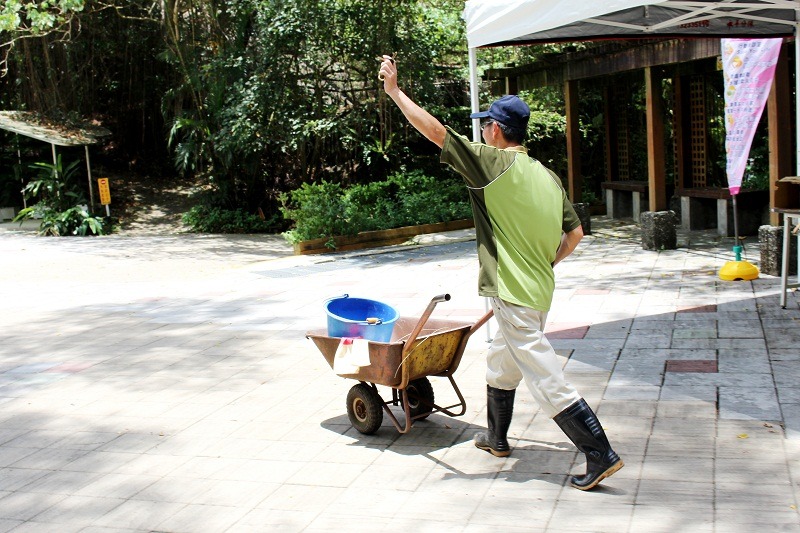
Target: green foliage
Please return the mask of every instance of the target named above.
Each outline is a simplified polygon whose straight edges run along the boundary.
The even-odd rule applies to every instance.
[[[598,205],[600,202],[600,200],[596,194],[591,190],[584,188],[581,195],[581,202],[590,205]]]
[[[269,217],[278,213],[278,193],[323,180],[347,185],[380,181],[402,168],[420,168],[433,175],[445,175],[435,156],[435,147],[412,128],[382,91],[375,55],[397,52],[403,89],[443,121],[460,129],[469,127],[465,81],[466,54],[461,0],[364,3],[360,0],[195,0],[191,2],[134,0],[9,0],[0,2],[0,11],[19,29],[26,29],[24,44],[4,48],[10,75],[0,79],[0,104],[47,114],[70,111],[95,119],[114,132],[114,141],[103,151],[126,169],[150,171],[163,162],[172,163],[179,173],[199,177],[217,196],[209,206],[253,212],[260,206]],[[34,35],[28,11],[39,13],[41,23],[53,15],[53,32]]]
[[[83,11],[85,0],[47,0],[43,1],[19,0],[5,0],[0,9],[0,32],[17,33],[28,32],[32,34],[41,34],[67,22],[72,13]]]
[[[538,143],[564,137],[566,132],[566,118],[564,115],[554,111],[532,109],[528,129],[528,141]]]
[[[296,227],[284,234],[289,242],[293,243],[312,239],[358,233],[349,229],[344,216],[344,189],[337,183],[322,181],[318,184],[303,183],[299,189],[279,195],[282,206],[280,209],[285,219],[294,221]]]
[[[200,205],[192,208],[182,216],[182,220],[185,225],[189,226],[192,232],[219,234],[240,234],[269,233],[273,232],[277,222],[276,218],[265,220],[242,209],[236,209],[230,210],[218,207],[213,207],[205,205]]]
[[[452,0],[431,5],[427,2],[363,2],[359,0],[304,0],[266,2],[262,0],[221,1],[167,17],[169,51],[161,56],[180,73],[180,83],[165,97],[164,110],[171,127],[170,140],[178,170],[203,176],[228,207],[254,207],[276,201],[279,192],[296,189],[300,184],[331,181],[347,184],[381,180],[416,157],[418,144],[431,144],[405,125],[405,119],[383,93],[378,81],[376,55],[397,52],[404,89],[431,110],[445,109],[446,95],[439,87],[443,80],[457,80],[457,73],[439,66],[453,61],[453,49],[463,57],[463,28],[459,20],[460,2]]]
[[[566,118],[564,114],[554,111],[537,109],[534,103],[529,122],[525,144],[529,151],[530,155],[534,157],[550,168],[563,179],[566,175],[566,155]]]
[[[760,190],[769,190],[769,148],[767,142],[764,140],[766,136],[762,136],[759,143],[754,141],[753,147],[751,149],[742,182],[742,188]]]
[[[43,210],[64,211],[79,203],[85,203],[85,200],[76,182],[77,168],[80,162],[78,159],[72,162],[64,169],[61,156],[59,153],[55,164],[40,162],[34,163],[31,168],[38,171],[37,176],[24,187],[23,192],[27,201],[39,197],[38,207]]]
[[[76,236],[99,235],[110,233],[113,226],[111,219],[91,215],[84,206],[75,206],[62,211],[58,211],[51,209],[40,210],[40,207],[33,206],[20,211],[14,221],[19,221],[37,214],[42,215],[42,221],[39,230],[39,235],[54,236]]]
[[[282,213],[286,219],[294,221],[294,228],[284,234],[288,241],[294,243],[306,240],[344,235],[353,235],[362,231],[396,228],[405,226],[436,223],[467,218],[471,217],[471,209],[466,190],[460,180],[450,178],[444,180],[416,172],[394,174],[385,181],[351,186],[346,189],[337,184],[323,181],[319,184],[304,184],[298,189],[282,195]]]
[[[64,167],[60,153],[55,164],[40,162],[33,164],[32,168],[38,170],[38,175],[27,184],[23,190],[26,200],[39,199],[34,205],[20,211],[14,220],[20,221],[37,216],[41,218],[39,231],[40,235],[61,236],[72,236],[99,235],[113,231],[112,220],[90,214],[85,206],[86,202],[85,197],[76,180],[79,159]]]
[[[0,75],[5,75],[8,68],[8,60],[12,49],[17,41],[24,38],[39,37],[52,34],[60,35],[62,39],[68,38],[72,21],[84,8],[85,0],[45,0],[41,1],[25,0],[3,0],[0,4]]]
[[[210,134],[204,122],[184,117],[179,117],[174,120],[168,136],[167,146],[174,150],[174,163],[176,168],[181,175],[185,175],[200,172],[204,169],[199,166],[206,157],[205,151],[206,147],[205,141]]]

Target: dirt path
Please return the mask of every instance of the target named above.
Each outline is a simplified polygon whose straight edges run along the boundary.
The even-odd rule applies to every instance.
[[[192,180],[174,177],[142,176],[129,175],[125,176],[111,177],[112,201],[111,209],[113,215],[118,217],[120,221],[119,233],[131,235],[170,235],[188,232],[181,221],[181,216],[197,203],[192,196],[199,191],[199,186]]]

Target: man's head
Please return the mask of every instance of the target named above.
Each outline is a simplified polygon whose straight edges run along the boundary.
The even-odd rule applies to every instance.
[[[517,144],[521,144],[524,140],[530,115],[530,110],[527,104],[518,97],[514,95],[506,95],[492,103],[488,110],[472,114],[469,118],[488,118],[490,122],[496,122],[507,141]]]

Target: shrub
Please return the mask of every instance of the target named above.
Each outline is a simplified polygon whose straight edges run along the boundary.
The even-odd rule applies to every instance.
[[[105,233],[109,233],[112,226],[111,220],[109,219],[91,215],[84,206],[75,206],[64,211],[58,212],[50,210],[44,212],[42,222],[40,226],[39,233],[43,235],[60,236],[74,236],[101,235]]]
[[[350,235],[361,231],[369,231],[397,227],[399,216],[396,203],[399,191],[399,185],[389,180],[387,181],[352,186],[343,192],[343,201],[345,208],[345,217]]]
[[[347,225],[344,219],[344,207],[343,190],[340,184],[322,181],[319,185],[304,183],[300,188],[288,193],[281,193],[279,199],[282,205],[280,210],[285,219],[295,221],[295,228],[284,233],[285,238],[292,243],[319,238],[347,234]]]
[[[385,181],[352,186],[346,189],[337,184],[323,181],[319,184],[304,184],[301,188],[281,195],[281,211],[286,219],[294,221],[294,228],[283,234],[290,243],[313,239],[355,234],[362,231],[388,229],[412,225],[437,223],[471,217],[471,209],[466,190],[460,179],[440,179],[428,176],[418,171],[392,175]]]
[[[436,223],[472,217],[472,213],[466,188],[460,179],[443,180],[419,174],[410,174],[402,178],[402,190],[406,193],[401,195],[401,212],[403,216],[399,226]]]
[[[251,214],[242,209],[236,209],[232,210],[204,205],[199,205],[192,208],[182,216],[182,222],[189,227],[191,232],[218,234],[270,233],[276,223],[275,219],[266,220],[257,215]]]

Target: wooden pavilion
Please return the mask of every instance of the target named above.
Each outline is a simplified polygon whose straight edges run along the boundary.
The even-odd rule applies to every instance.
[[[709,105],[714,84],[722,84],[719,38],[676,38],[626,41],[601,41],[583,50],[554,55],[533,64],[488,70],[483,77],[500,85],[499,92],[508,93],[550,85],[563,86],[567,122],[568,192],[572,201],[580,201],[583,184],[580,161],[580,139],[578,115],[581,86],[587,84],[602,87],[604,102],[605,150],[604,189],[608,216],[632,216],[635,220],[642,211],[663,211],[669,209],[671,198],[680,199],[682,223],[688,230],[716,226],[721,235],[732,235],[732,213],[728,188],[709,182],[715,170],[711,156],[710,129],[713,119],[721,120],[723,111]],[[760,204],[781,208],[798,207],[797,186],[778,180],[793,173],[791,63],[789,48],[784,42],[766,109],[769,155],[769,191],[742,191],[739,196],[739,210],[749,234],[760,224],[760,216],[746,217]],[[630,92],[635,83],[644,84],[647,164],[646,175],[637,174],[631,167],[632,155],[630,116]],[[670,92],[665,102],[662,81],[671,79]],[[778,214],[771,212],[769,222],[775,226],[779,223]],[[667,168],[672,168],[673,179],[667,180]],[[672,132],[670,140],[665,133],[666,128]]]

